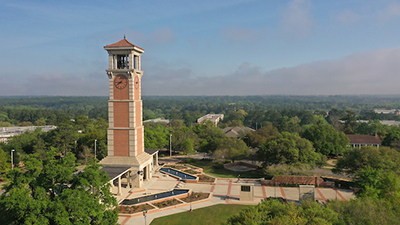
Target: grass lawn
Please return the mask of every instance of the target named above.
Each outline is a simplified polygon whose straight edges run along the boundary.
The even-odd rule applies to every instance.
[[[178,224],[186,225],[191,224],[189,225],[220,224],[226,222],[228,218],[235,214],[239,213],[242,209],[249,206],[243,205],[232,205],[221,204],[203,208],[194,210],[191,212],[185,212],[171,215],[154,219],[151,223],[151,225],[180,225]]]
[[[195,160],[195,161],[190,163],[190,164],[203,168],[203,172],[212,176],[222,178],[237,178],[237,177],[239,173],[241,178],[262,178],[262,175],[261,175],[255,170],[244,172],[236,172],[225,169],[214,169],[212,166],[212,161],[204,160]]]

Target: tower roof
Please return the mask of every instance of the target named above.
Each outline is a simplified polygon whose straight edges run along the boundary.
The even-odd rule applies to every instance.
[[[135,45],[130,42],[125,38],[115,43],[108,45],[104,46],[104,48],[117,48],[121,47],[122,48],[131,47],[135,47],[140,49],[144,51],[145,50]]]

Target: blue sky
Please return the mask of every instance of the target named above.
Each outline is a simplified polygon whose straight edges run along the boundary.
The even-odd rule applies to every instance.
[[[126,34],[127,39],[145,50],[142,59],[143,76],[142,95],[297,95],[366,94],[400,94],[400,1],[386,0],[375,1],[363,0],[347,0],[323,1],[299,0],[285,1],[247,0],[191,1],[187,0],[109,1],[44,1],[0,0],[0,77],[0,95],[53,95],[108,96],[108,79],[105,70],[108,66],[107,53],[102,46],[120,41]]]

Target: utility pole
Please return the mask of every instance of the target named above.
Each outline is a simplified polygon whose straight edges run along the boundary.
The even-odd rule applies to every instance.
[[[95,139],[95,143],[94,147],[95,153],[95,157],[97,160],[97,151],[96,147],[97,139]]]
[[[170,157],[172,157],[172,151],[171,142],[172,134],[170,134]]]
[[[12,171],[14,168],[13,157],[13,153],[16,151],[13,149],[11,151],[11,159]]]

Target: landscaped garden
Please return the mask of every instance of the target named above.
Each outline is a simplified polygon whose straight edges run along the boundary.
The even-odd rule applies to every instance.
[[[237,172],[228,170],[224,168],[222,163],[216,163],[211,160],[194,160],[190,163],[197,167],[203,168],[203,172],[212,176],[222,178],[237,178],[240,173],[240,177],[245,178],[262,178],[263,176],[262,172],[259,169],[245,172]]]
[[[200,174],[201,172],[191,169],[185,169],[187,170],[183,170],[183,172],[188,173],[194,175]]]
[[[170,200],[161,201],[163,202],[151,203],[154,205],[159,208],[163,208],[179,204],[182,204],[182,202],[176,199],[168,199]]]
[[[119,212],[119,213],[124,214],[131,214],[141,212],[145,210],[155,209],[154,208],[154,207],[146,203],[147,204],[144,204],[136,206],[118,206]]]
[[[189,196],[191,197],[182,198],[181,200],[188,203],[189,202],[193,202],[201,200],[208,198],[210,194],[208,193],[199,193],[191,192],[193,193]]]
[[[202,174],[201,175],[197,175],[199,178],[199,182],[204,182],[213,183],[215,180],[215,178]]]

